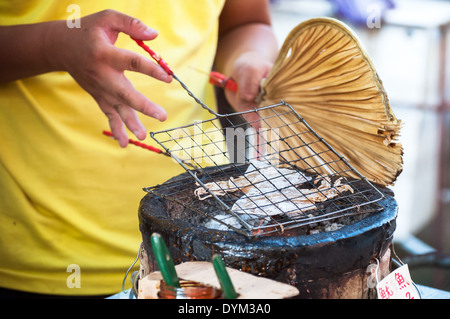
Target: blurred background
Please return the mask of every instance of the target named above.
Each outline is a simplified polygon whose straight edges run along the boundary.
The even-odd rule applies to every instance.
[[[419,284],[450,291],[450,106],[449,98],[450,94],[449,70],[450,66],[450,0],[271,0],[273,25],[280,46],[290,31],[301,22],[310,18],[323,16],[334,17],[344,22],[354,30],[371,58],[388,94],[391,106],[398,119],[404,123],[401,139],[404,149],[404,169],[397,182],[392,188],[399,205],[399,210],[394,241],[395,250],[398,256],[404,263],[408,263],[413,281]]]

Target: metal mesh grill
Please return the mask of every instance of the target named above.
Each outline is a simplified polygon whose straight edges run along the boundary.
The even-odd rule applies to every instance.
[[[207,217],[206,227],[235,230],[249,236],[279,231],[343,217],[352,214],[358,214],[374,210],[362,208],[383,199],[382,193],[351,167],[349,163],[309,127],[305,120],[300,116],[285,102],[251,111],[224,115],[218,114],[212,119],[177,128],[151,133],[152,137],[187,171],[184,178],[167,183],[162,187],[153,187],[146,190],[166,199],[177,203],[200,215]],[[259,117],[249,124],[239,117],[255,118],[255,113]]]

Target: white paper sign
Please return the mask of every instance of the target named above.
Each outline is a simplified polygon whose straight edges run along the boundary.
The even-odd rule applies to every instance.
[[[395,270],[378,283],[376,287],[377,291],[378,299],[420,299],[420,296],[411,278],[407,264],[405,264]]]

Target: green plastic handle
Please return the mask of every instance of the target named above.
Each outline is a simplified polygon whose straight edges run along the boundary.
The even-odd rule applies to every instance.
[[[226,299],[234,299],[238,296],[235,290],[230,277],[225,267],[224,263],[222,259],[219,255],[214,255],[212,258],[212,262],[217,276],[221,286],[223,294]]]
[[[169,252],[167,247],[160,234],[154,232],[151,237],[151,242],[155,258],[163,279],[166,284],[173,287],[180,288],[180,284],[174,265],[173,260]]]

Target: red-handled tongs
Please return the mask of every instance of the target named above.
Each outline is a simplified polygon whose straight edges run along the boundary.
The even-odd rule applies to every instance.
[[[170,68],[166,62],[155,52],[146,45],[143,41],[136,39],[132,37],[132,39],[150,55],[163,69],[183,86],[194,99],[198,102],[199,100],[193,95],[191,91],[187,89],[186,85],[178,78]],[[216,71],[212,71],[209,76],[209,82],[214,85],[236,92],[238,87],[236,82],[230,78]],[[203,107],[203,103],[201,103]]]
[[[173,71],[170,68],[166,62],[156,53],[152,50],[141,40],[136,39],[132,37],[131,37],[135,42],[147,52],[148,52],[153,59],[170,75],[174,75]]]

